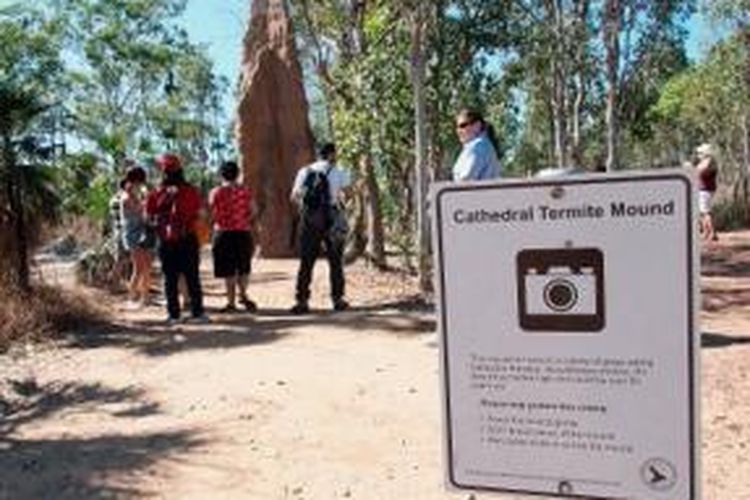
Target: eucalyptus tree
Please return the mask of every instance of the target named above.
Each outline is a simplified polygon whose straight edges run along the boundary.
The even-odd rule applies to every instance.
[[[165,147],[179,149],[190,158],[205,159],[213,135],[218,133],[217,126],[212,123],[212,115],[218,113],[220,97],[228,85],[213,73],[212,64],[200,48],[191,43],[186,32],[177,26],[177,18],[185,10],[186,0],[51,0],[54,7],[68,22],[68,49],[71,61],[71,107],[77,119],[78,131],[116,164],[127,155],[148,154]]]
[[[740,93],[746,97],[750,94],[750,0],[714,0],[710,2],[705,1],[705,6],[713,19],[729,24],[734,29],[734,50],[741,59],[739,66],[734,65],[732,79],[736,83],[742,82]],[[742,108],[740,114],[740,128],[742,136],[742,154],[746,175],[750,175],[750,102],[745,99],[740,101]]]
[[[299,27],[298,31],[312,50],[305,51],[314,57],[317,76],[323,87],[336,141],[340,144],[341,156],[357,169],[361,208],[354,229],[366,229],[367,237],[357,240],[367,245],[367,255],[378,267],[385,267],[385,233],[381,210],[382,192],[377,171],[383,165],[373,156],[379,145],[375,142],[381,137],[379,119],[388,100],[395,79],[401,78],[398,69],[392,66],[393,48],[400,46],[394,36],[394,29],[397,12],[392,2],[380,0],[338,0],[327,2],[313,2],[306,0],[294,0],[293,13]]]
[[[39,195],[47,189],[38,189],[41,171],[33,162],[37,152],[33,136],[28,135],[37,118],[45,112],[58,97],[51,92],[62,70],[62,63],[59,56],[61,48],[61,29],[58,21],[40,11],[23,6],[15,6],[0,10],[0,146],[2,153],[0,157],[0,227],[2,231],[0,238],[0,259],[8,259],[6,282],[26,293],[30,289],[28,260],[30,227],[29,209],[38,205]],[[21,162],[27,163],[26,168],[22,168]]]
[[[633,144],[642,139],[648,110],[658,97],[658,86],[686,65],[684,22],[695,9],[695,0],[677,0],[666,2],[645,2],[638,0],[538,0],[529,2],[514,2],[510,11],[514,20],[514,68],[509,77],[521,81],[517,87],[524,94],[526,114],[519,152],[521,159],[553,162],[559,166],[571,161],[580,164],[592,162],[616,166],[623,155],[627,158]],[[621,142],[635,134],[635,141]]]
[[[658,125],[666,141],[669,136],[683,139],[672,148],[686,150],[700,142],[712,142],[722,151],[723,175],[730,182],[746,182],[750,162],[747,153],[747,111],[750,107],[750,94],[744,75],[747,55],[742,34],[736,33],[727,39],[716,44],[709,53],[707,59],[669,80],[663,89],[659,101],[652,108],[653,115],[659,120]]]

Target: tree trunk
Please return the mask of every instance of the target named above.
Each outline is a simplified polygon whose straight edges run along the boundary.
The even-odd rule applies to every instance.
[[[610,172],[618,169],[618,149],[619,127],[617,112],[617,102],[619,51],[619,26],[621,14],[620,0],[606,0],[604,13],[603,32],[606,55],[607,92],[606,103],[606,149],[607,153],[606,162],[606,170]]]
[[[583,150],[581,128],[581,117],[586,97],[586,50],[588,38],[587,18],[588,14],[589,0],[579,0],[575,3],[576,19],[576,28],[573,42],[576,46],[575,53],[575,95],[572,108],[572,134],[571,157],[574,166],[579,167],[583,166]]]
[[[750,107],[746,106],[744,116],[743,141],[743,157],[746,177],[750,177]],[[746,56],[744,69],[745,91],[750,93],[750,24],[744,22],[740,28],[740,30],[743,35]]]
[[[354,215],[353,222],[348,240],[344,258],[345,264],[350,264],[366,253],[367,246],[367,233],[364,195],[361,190],[356,190],[354,201]]]
[[[365,154],[361,159],[361,168],[365,182],[365,209],[367,217],[367,233],[368,235],[367,254],[369,258],[377,268],[383,270],[387,268],[385,249],[383,220],[381,210],[381,197],[374,170],[372,158],[370,154]]]
[[[20,175],[13,150],[11,136],[5,135],[3,139],[2,149],[3,162],[6,172],[5,193],[7,199],[9,232],[13,237],[9,239],[8,251],[11,264],[8,268],[9,273],[7,277],[10,285],[14,287],[20,292],[26,294],[30,292],[30,272],[28,258],[28,249],[27,230],[25,223],[22,189]]]
[[[566,167],[567,160],[567,128],[566,97],[565,38],[563,18],[563,7],[560,0],[548,0],[546,4],[548,21],[552,27],[549,38],[550,44],[549,50],[550,58],[551,91],[549,96],[552,115],[552,126],[555,163],[558,168]]]
[[[426,74],[424,51],[425,7],[420,3],[413,9],[411,23],[411,75],[415,112],[415,179],[416,183],[415,196],[417,227],[418,265],[419,284],[421,292],[425,294],[431,293],[433,289],[430,268],[430,244],[429,223],[427,213],[427,202],[428,174],[427,170],[428,141],[425,84]]]

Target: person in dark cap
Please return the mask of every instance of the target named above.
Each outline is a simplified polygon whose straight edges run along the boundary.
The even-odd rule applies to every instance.
[[[300,263],[296,284],[296,302],[290,311],[295,314],[306,314],[309,310],[310,286],[314,265],[322,246],[329,262],[330,282],[330,292],[334,310],[339,311],[346,310],[350,306],[344,298],[345,288],[345,280],[343,268],[343,254],[346,232],[345,215],[343,209],[343,200],[345,191],[350,185],[350,177],[347,171],[336,165],[336,146],[332,143],[326,143],[320,148],[318,161],[302,168],[297,173],[291,193],[291,200],[300,207],[300,230],[299,241]]]
[[[203,305],[203,297],[199,274],[200,256],[198,239],[195,232],[195,227],[203,204],[200,192],[185,180],[180,157],[173,153],[164,153],[157,158],[155,163],[162,172],[162,181],[159,187],[153,190],[149,195],[146,202],[146,212],[155,228],[158,239],[159,256],[161,260],[168,316],[167,321],[170,325],[180,320],[180,307],[178,287],[179,277],[184,276],[190,298],[191,318],[199,323],[208,321]]]

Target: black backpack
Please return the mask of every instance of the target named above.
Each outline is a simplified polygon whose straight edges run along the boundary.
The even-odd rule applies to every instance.
[[[302,215],[305,224],[314,229],[321,232],[325,232],[329,230],[332,224],[332,210],[333,206],[330,193],[328,175],[333,166],[330,166],[323,172],[311,169],[307,174],[303,183]]]

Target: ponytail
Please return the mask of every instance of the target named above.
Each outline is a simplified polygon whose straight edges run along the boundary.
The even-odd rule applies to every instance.
[[[465,118],[471,122],[480,122],[482,127],[482,131],[486,134],[496,153],[499,154],[499,142],[494,126],[485,120],[482,113],[476,108],[465,107],[460,109],[456,116]]]
[[[490,123],[483,121],[483,129],[487,136],[489,141],[492,145],[495,151],[496,155],[500,156],[499,155],[499,146],[500,146],[499,142],[494,126]]]

